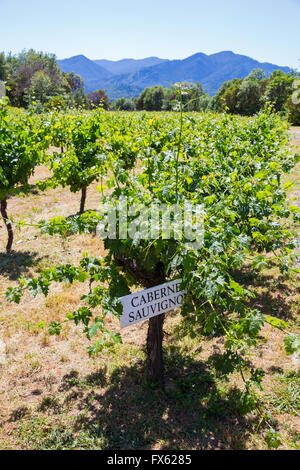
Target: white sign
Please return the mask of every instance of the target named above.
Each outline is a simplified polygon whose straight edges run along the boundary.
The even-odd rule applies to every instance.
[[[176,279],[176,280],[142,291],[125,296],[119,299],[123,306],[123,313],[121,317],[121,328],[123,328],[173,310],[181,306],[187,291],[180,291],[181,279]]]

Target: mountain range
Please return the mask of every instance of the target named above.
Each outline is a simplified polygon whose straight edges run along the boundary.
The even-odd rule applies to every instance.
[[[83,55],[79,55],[57,61],[63,72],[73,72],[83,77],[86,93],[100,89],[104,89],[111,100],[124,96],[128,98],[138,96],[144,88],[156,85],[167,87],[176,82],[200,82],[208,94],[214,95],[224,82],[236,78],[245,78],[253,69],[261,68],[268,76],[275,70],[281,70],[286,73],[290,72],[290,67],[284,67],[268,63],[262,63],[247,56],[238,54],[231,51],[225,51],[210,55],[202,53],[197,53],[183,60],[175,60],[161,59],[157,57],[150,57],[143,59],[124,59],[117,61],[103,60],[91,60]]]

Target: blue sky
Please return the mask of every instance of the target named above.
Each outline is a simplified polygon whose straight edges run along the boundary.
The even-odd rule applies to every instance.
[[[261,61],[273,62],[278,65],[287,65],[295,68],[299,68],[300,50],[299,30],[300,22],[300,0],[171,0],[99,0],[0,0],[0,50],[16,52],[31,48],[55,53],[59,59],[82,53],[92,59],[110,59],[115,60],[127,57],[141,58],[153,55],[165,58],[183,58],[198,52],[210,54],[224,50],[229,50],[250,56]]]

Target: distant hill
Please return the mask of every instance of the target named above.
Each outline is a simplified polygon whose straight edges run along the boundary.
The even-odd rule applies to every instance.
[[[81,76],[85,83],[85,87],[89,87],[88,83],[95,81],[96,88],[88,91],[96,91],[94,90],[100,87],[97,87],[97,82],[101,82],[113,76],[113,74],[106,69],[95,63],[83,55],[79,55],[66,59],[62,60],[58,60],[58,64],[63,72],[73,72]]]
[[[168,59],[161,59],[157,57],[151,57],[143,59],[123,59],[118,61],[102,60],[93,60],[96,64],[101,66],[110,72],[117,75],[127,74],[134,73],[144,68],[153,66],[161,63],[168,62]]]
[[[258,68],[263,69],[268,77],[275,70],[281,70],[288,73],[290,68],[267,63],[262,63],[247,56],[236,54],[231,51],[225,51],[210,55],[198,53],[182,60],[170,60],[153,57],[139,60],[125,59],[119,61],[99,60],[93,61],[81,55],[58,61],[62,70],[66,72],[74,72],[78,74],[84,79],[86,92],[94,91],[102,87],[112,100],[122,96],[129,97],[135,97],[146,87],[157,85],[168,87],[178,81],[201,82],[209,95],[214,95],[224,82],[236,78],[245,78],[254,69]]]

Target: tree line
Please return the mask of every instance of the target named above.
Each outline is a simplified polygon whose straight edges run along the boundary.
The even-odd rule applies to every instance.
[[[84,81],[80,76],[72,72],[70,73],[62,72],[57,63],[55,55],[47,53],[32,50],[24,51],[16,55],[0,53],[0,80],[6,81],[6,92],[11,106],[29,109],[38,112],[48,111],[52,109],[63,109],[84,107],[87,108],[97,107],[103,101],[108,105],[108,99],[105,92],[84,94]]]
[[[295,91],[295,86],[300,88],[299,75],[295,70],[287,74],[279,70],[275,70],[268,78],[265,74],[262,69],[255,69],[245,79],[235,79],[223,83],[216,95],[212,97],[206,93],[200,83],[188,83],[189,93],[183,97],[183,106],[186,111],[203,111],[222,112],[226,111],[230,114],[249,116],[253,116],[263,109],[268,103],[273,107],[274,111],[287,117],[290,122],[295,125],[300,125],[300,99],[297,105],[292,98]],[[173,88],[165,88],[158,86],[154,86],[145,89],[134,102],[136,110],[159,111],[168,111],[174,109],[173,105],[175,96]],[[133,100],[128,100],[121,98],[115,102],[114,106],[118,109],[130,110],[129,103],[133,109]]]
[[[0,53],[0,80],[6,81],[8,97],[12,106],[30,108],[37,112],[48,111],[52,109],[85,108],[92,109],[100,106],[106,109],[125,111],[134,111],[138,110],[153,111],[170,111],[177,107],[175,87],[152,86],[144,89],[137,98],[128,98],[122,97],[111,103],[104,90],[97,90],[91,93],[85,94],[84,89],[84,83],[81,77],[74,73],[66,73],[61,71],[57,63],[55,55],[46,53],[29,50],[16,55]],[[270,103],[275,111],[287,117],[290,122],[295,125],[300,125],[300,104],[296,104],[292,98],[299,75],[295,70],[287,74],[279,70],[274,71],[268,78],[262,69],[256,69],[251,72],[248,77],[224,82],[214,97],[209,96],[200,83],[187,83],[189,93],[183,96],[184,111],[209,111],[252,116],[264,108],[266,104]]]

